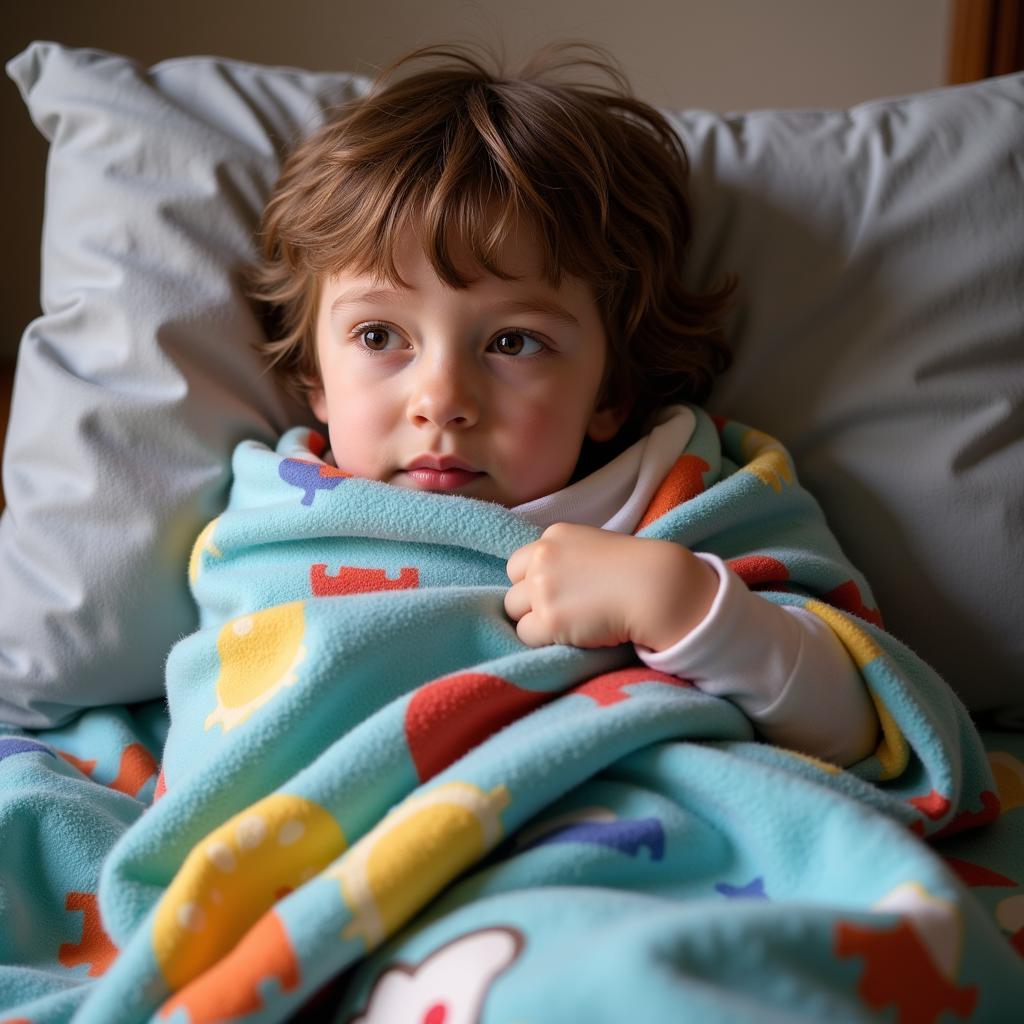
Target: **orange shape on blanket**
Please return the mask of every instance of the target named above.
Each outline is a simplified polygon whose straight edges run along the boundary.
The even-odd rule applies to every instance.
[[[337,575],[327,574],[327,563],[318,563],[310,567],[310,582],[312,593],[316,596],[336,596],[388,590],[413,589],[419,587],[419,570],[414,567],[402,567],[397,579],[390,579],[385,569],[378,569],[347,566],[341,566]]]
[[[666,683],[676,687],[693,687],[690,682],[668,674],[641,667],[632,667],[611,672],[593,678],[574,688],[572,692],[587,696],[603,707],[610,706],[630,698],[631,695],[624,690],[625,685],[653,681]]]
[[[64,967],[70,968],[83,964],[89,964],[88,976],[95,977],[104,974],[119,952],[102,927],[96,894],[71,891],[66,894],[65,906],[68,911],[81,912],[83,916],[81,940],[77,943],[62,943],[58,952],[58,959]]]
[[[158,770],[157,762],[142,744],[135,742],[122,749],[117,777],[106,785],[110,788],[134,797]],[[61,757],[87,776],[92,777],[97,763],[96,759],[82,759],[63,751],[58,751]]]
[[[62,758],[75,767],[83,774],[90,777],[95,768],[97,763],[96,759],[83,759],[69,753],[58,750],[57,752]]]
[[[330,466],[326,464],[319,464],[319,474],[321,477],[334,478],[351,478],[352,474],[339,468]],[[298,461],[307,461],[305,460],[295,460]]]
[[[1024,805],[1024,764],[1009,753],[998,751],[993,751],[988,753],[988,760],[996,783],[1003,814]]]
[[[684,454],[679,457],[654,494],[648,507],[636,529],[639,531],[672,509],[704,491],[703,473],[710,469],[710,465],[697,455]]]
[[[727,560],[726,564],[741,578],[748,588],[767,583],[785,582],[789,580],[789,571],[785,564],[773,557],[759,555],[741,557]]]
[[[880,613],[877,608],[871,608],[865,605],[858,586],[853,580],[849,580],[827,593],[823,594],[821,599],[832,606],[855,615],[879,628],[883,628],[883,621]]]
[[[429,682],[416,691],[407,706],[404,723],[406,739],[421,782],[430,779],[489,736],[553,696],[548,693],[525,690],[497,676],[464,671]]]
[[[299,965],[283,923],[278,915],[272,910],[263,915],[225,957],[163,1004],[159,1012],[161,1018],[168,1017],[181,1007],[188,1011],[190,1024],[214,1024],[253,1013],[263,1008],[263,1002],[257,987],[267,978],[276,978],[282,991],[289,991],[297,987],[300,981]]]
[[[900,1024],[933,1024],[946,1010],[961,1018],[969,1017],[978,999],[977,986],[958,987],[939,970],[912,926],[902,919],[894,928],[881,931],[842,921],[835,930],[835,953],[840,957],[864,957],[865,967],[858,984],[858,991],[865,1004],[874,1011],[895,1006]]]
[[[114,789],[134,797],[158,770],[158,765],[150,752],[141,744],[136,742],[129,745],[122,750],[118,776],[109,784],[109,788]]]

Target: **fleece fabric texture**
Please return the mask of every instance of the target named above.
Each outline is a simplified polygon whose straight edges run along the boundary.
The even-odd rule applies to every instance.
[[[861,1019],[893,1006],[901,1019],[934,1020],[944,1013],[996,1021],[1024,998],[1024,968],[992,920],[924,841],[996,819],[1000,803],[982,744],[963,707],[939,677],[883,629],[864,581],[847,563],[780,444],[764,434],[694,409],[697,426],[636,531],[718,555],[767,600],[800,606],[829,625],[852,654],[885,729],[877,751],[848,770],[753,740],[750,724],[734,706],[636,662],[632,649],[526,648],[503,612],[506,558],[541,531],[501,506],[358,480],[315,461],[324,440],[308,430],[284,438],[277,452],[255,441],[238,446],[230,506],[199,535],[189,568],[202,626],[175,646],[166,664],[170,718],[156,800],[148,810],[125,794],[149,782],[145,744],[121,765],[121,792],[91,799],[85,745],[66,732],[7,734],[0,789],[24,801],[18,829],[5,828],[2,858],[21,857],[16,903],[1,936],[0,1007],[31,1022],[283,1020],[327,998],[344,1020],[434,1020],[665,1021],[685,1015],[731,1022],[799,1011],[816,1019]],[[48,948],[53,929],[71,909],[84,914],[83,938]]]

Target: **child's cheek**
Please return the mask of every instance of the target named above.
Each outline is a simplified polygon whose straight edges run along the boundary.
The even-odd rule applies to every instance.
[[[373,479],[380,479],[382,474],[381,464],[382,444],[392,432],[387,423],[387,415],[382,403],[373,401],[371,397],[354,387],[334,396],[329,408],[328,430],[332,452],[339,467],[357,475]]]

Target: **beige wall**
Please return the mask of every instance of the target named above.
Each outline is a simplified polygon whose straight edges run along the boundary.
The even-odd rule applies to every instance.
[[[943,81],[951,0],[440,0],[104,0],[8,0],[0,23],[0,55],[5,61],[37,37],[125,53],[146,64],[178,54],[211,53],[257,62],[367,71],[411,47],[444,39],[503,41],[510,56],[522,55],[551,38],[579,38],[603,44],[622,61],[639,96],[655,104],[729,110],[784,106],[845,106],[867,99],[936,87]],[[30,122],[12,83],[0,81],[0,117],[7,155],[0,165],[7,253],[0,296],[0,356],[14,352],[24,324],[38,312],[38,253],[45,146]]]

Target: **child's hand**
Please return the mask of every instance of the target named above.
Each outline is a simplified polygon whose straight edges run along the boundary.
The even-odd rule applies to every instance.
[[[547,527],[540,539],[515,551],[507,562],[507,572],[512,585],[503,601],[506,612],[517,624],[517,635],[529,646],[563,643],[586,648],[618,645],[630,641],[657,651],[672,646],[703,620],[718,590],[717,573],[688,550],[675,543],[620,534],[588,526],[560,523]]]

